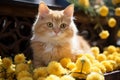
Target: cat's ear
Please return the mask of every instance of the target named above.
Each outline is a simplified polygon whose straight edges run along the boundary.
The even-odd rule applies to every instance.
[[[39,15],[44,17],[46,15],[49,13],[49,9],[47,5],[43,2],[42,1],[39,5],[39,10],[38,8],[39,14]]]
[[[74,13],[74,4],[72,4],[70,5],[64,9],[64,13],[63,11],[64,15],[65,15],[69,17],[72,17]]]

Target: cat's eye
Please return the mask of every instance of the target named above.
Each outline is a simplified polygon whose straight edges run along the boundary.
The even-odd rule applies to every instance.
[[[48,21],[47,25],[50,29],[51,28],[53,27],[53,23],[49,22]]]
[[[64,23],[63,22],[60,26],[61,30],[62,29],[66,28],[67,25]]]

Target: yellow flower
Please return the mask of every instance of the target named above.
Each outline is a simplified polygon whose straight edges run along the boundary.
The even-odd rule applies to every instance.
[[[71,70],[75,68],[76,66],[74,62],[71,62],[67,64],[67,68]]]
[[[33,80],[32,77],[24,77],[20,79],[18,80]]]
[[[96,62],[92,65],[98,67],[102,72],[103,73],[107,72],[106,71],[106,68],[103,64],[99,62]]]
[[[0,77],[0,80],[5,80],[5,79]]]
[[[91,72],[93,72],[102,73],[101,69],[96,66],[92,66],[91,68]]]
[[[82,79],[86,79],[86,77],[87,75],[83,73],[80,73],[80,70],[79,70],[76,68],[72,70],[71,76],[75,77],[76,78]]]
[[[0,55],[0,66],[2,64],[2,60]]]
[[[8,58],[3,58],[2,61],[4,68],[9,68],[12,64],[12,60]]]
[[[20,63],[25,62],[26,56],[25,58],[24,54],[17,54],[14,59],[15,63],[19,64]]]
[[[115,14],[116,16],[120,16],[120,7],[119,7],[115,9]]]
[[[101,6],[99,10],[99,14],[104,17],[108,15],[109,11],[108,7],[104,5],[102,6]]]
[[[32,77],[32,75],[27,71],[23,71],[19,72],[17,76],[17,80],[23,80],[20,78],[27,77]]]
[[[118,30],[117,34],[117,38],[118,36],[120,39],[120,30]]]
[[[51,61],[48,66],[47,69],[49,74],[60,75],[65,74],[66,73],[66,69],[64,69],[61,65],[61,64],[56,61]]]
[[[29,66],[28,65],[24,63],[19,63],[21,64],[16,65],[16,73],[18,73],[22,71],[26,71],[24,70],[29,71]]]
[[[109,27],[114,28],[116,26],[116,22],[115,18],[110,18],[108,21],[108,23]]]
[[[105,66],[106,70],[106,72],[107,72],[113,71],[113,66],[110,62],[110,61],[107,60],[105,61],[100,62]]]
[[[109,45],[107,48],[107,50],[109,53],[110,54],[114,52],[116,52],[116,47],[113,45]]]
[[[100,54],[97,56],[97,60],[100,62],[103,61],[107,59],[105,55],[104,54]]]
[[[64,58],[60,60],[60,62],[63,67],[67,67],[67,64],[71,62],[71,59],[69,58]]]
[[[11,74],[9,73],[14,73],[15,71],[15,65],[12,64],[7,70],[7,73]]]
[[[104,50],[102,54],[106,55],[107,57],[109,54],[109,52],[105,50]]]
[[[111,54],[107,56],[107,59],[110,60],[115,60],[115,56]]]
[[[47,68],[48,67],[41,67],[34,70],[34,79],[36,80],[40,77],[46,77],[48,75]]]
[[[62,76],[60,80],[74,80],[76,79],[69,75],[65,75],[63,76]]]
[[[96,72],[92,72],[87,76],[86,80],[105,80],[104,76],[101,74]]]
[[[76,54],[77,59],[83,56],[84,54],[85,53],[81,53],[77,55]]]
[[[50,75],[44,80],[60,80],[60,78],[58,76],[54,75]]]
[[[116,47],[116,50],[119,54],[120,52],[120,47]]]
[[[119,3],[120,3],[120,0],[112,0],[112,3],[115,5]]]
[[[103,30],[99,35],[101,39],[107,39],[109,36],[109,32],[107,30]]]
[[[4,76],[5,73],[3,68],[0,64],[0,78],[4,78],[5,74]]]
[[[45,80],[45,77],[40,77],[36,80]]]
[[[80,5],[86,7],[87,9],[90,5],[89,0],[78,0],[78,1]]]
[[[92,47],[91,50],[94,56],[97,57],[99,55],[100,51],[99,47]]]
[[[76,67],[79,71],[80,72],[85,73],[83,74],[87,74],[90,73],[91,69],[91,63],[89,59],[85,56],[82,57],[77,59],[76,63]]]
[[[117,62],[113,60],[109,60],[109,61],[113,67],[114,71],[118,66]],[[119,58],[120,58],[120,57],[119,56]]]
[[[115,57],[115,60],[119,67],[120,67],[120,57]]]
[[[95,56],[91,54],[87,53],[89,54],[84,54],[90,61],[92,64],[95,59]]]

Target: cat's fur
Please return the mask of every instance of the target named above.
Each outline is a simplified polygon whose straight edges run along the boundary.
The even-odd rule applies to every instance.
[[[74,22],[73,21],[74,6],[73,4],[68,6],[68,7],[63,10],[59,11],[55,10],[52,10],[47,7],[45,3],[41,2],[39,5],[39,10],[38,14],[37,19],[34,24],[33,27],[33,37],[31,39],[31,46],[33,50],[33,58],[34,66],[37,67],[41,66],[46,65],[51,61],[54,60],[58,61],[62,58],[64,57],[68,57],[74,60],[77,53],[84,52],[88,52],[90,48],[90,47],[86,41],[80,36],[77,35],[78,30],[77,29]],[[47,26],[48,22],[54,23],[53,24],[53,28]],[[60,25],[63,23],[67,24],[63,26],[67,26],[66,27],[60,28]]]

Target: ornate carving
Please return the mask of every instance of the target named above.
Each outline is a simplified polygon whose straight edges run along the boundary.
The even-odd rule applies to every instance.
[[[33,18],[21,17],[4,16],[3,16],[0,16],[0,55],[2,55],[2,57],[9,56],[14,57],[15,54],[19,53],[23,53],[25,54],[27,58],[32,58],[32,54],[31,56],[32,53],[29,44],[30,46],[30,39],[32,34],[31,31],[32,24],[34,20]]]

